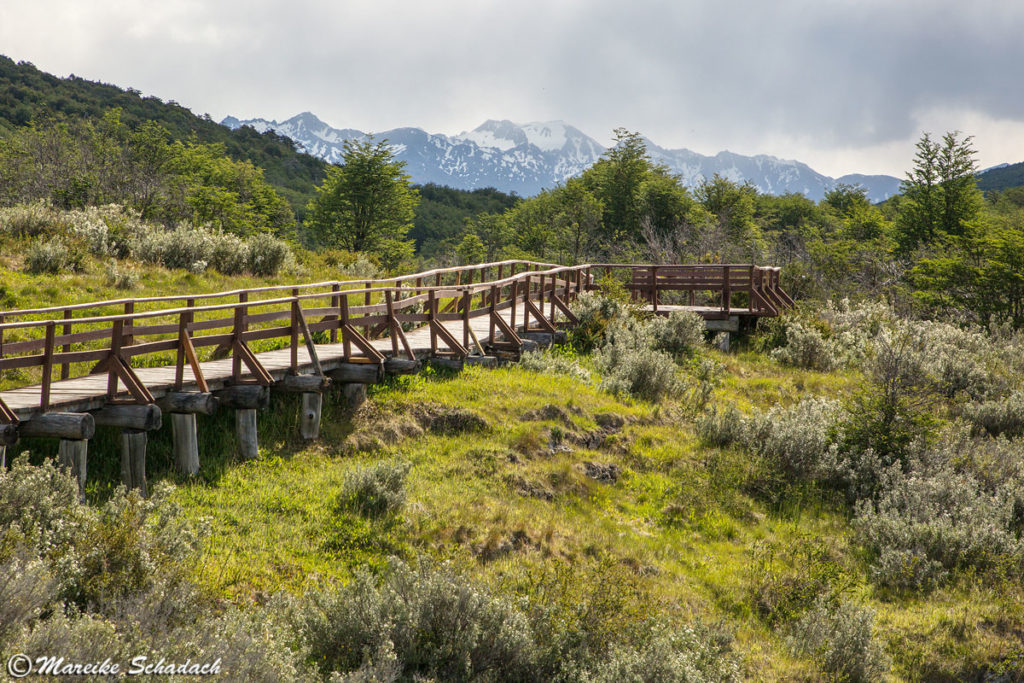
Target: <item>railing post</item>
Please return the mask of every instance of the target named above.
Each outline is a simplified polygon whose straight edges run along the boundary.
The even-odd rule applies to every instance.
[[[527,275],[525,279],[525,284],[524,288],[525,292],[524,307],[523,306],[524,314],[523,323],[524,333],[529,331],[529,307],[526,303],[530,300],[531,294],[531,276]]]
[[[437,343],[435,327],[434,323],[435,319],[437,306],[436,291],[432,289],[428,292],[428,325],[430,333],[431,357],[435,356],[437,351]],[[441,277],[439,273],[438,279]]]
[[[248,293],[242,291],[239,295],[239,303],[235,306],[234,313],[234,327],[233,334],[235,342],[244,343],[243,336],[246,330],[247,309]],[[241,358],[233,347],[232,352],[232,379],[235,384],[239,383],[241,379]]]
[[[659,298],[658,283],[658,266],[652,265],[650,270],[651,278],[651,293],[652,307],[654,314],[658,313]]]
[[[726,315],[730,314],[731,302],[731,295],[730,270],[728,265],[723,265],[722,270],[723,278],[722,301],[722,306],[723,310]]]
[[[332,286],[332,290],[331,307],[337,309],[340,307],[338,292],[340,291],[340,284],[335,282]],[[330,339],[331,343],[337,343],[337,326],[333,326],[330,331]]]
[[[394,326],[399,324],[394,316],[393,296],[391,291],[388,288],[385,292],[385,301],[387,310],[388,322],[387,326],[391,343],[392,351],[392,357],[397,358],[399,354],[398,347],[398,339],[395,331]]]
[[[365,284],[364,303],[365,306],[370,306],[372,301],[372,297],[370,289],[372,288],[372,282],[368,280]],[[369,324],[364,325],[364,335],[368,340],[371,335],[371,328]]]
[[[129,318],[125,323],[125,328],[123,346],[129,346],[134,343],[133,334],[133,318]],[[134,314],[134,301],[127,301],[124,305],[124,314],[130,316]]]
[[[514,332],[516,327],[516,314],[519,284],[518,280],[514,280],[509,284],[510,291],[511,303],[510,312],[511,326]]]
[[[108,367],[107,401],[112,401],[115,397],[117,392],[118,378],[115,368],[123,342],[124,324],[122,320],[117,320],[113,323],[111,335],[111,361]],[[48,352],[47,357],[51,355]]]
[[[290,374],[294,375],[298,375],[298,344],[299,322],[299,288],[293,288],[292,293],[290,335]]]
[[[65,361],[61,363],[61,379],[68,379],[70,372],[70,363]],[[71,323],[65,323],[62,328],[62,334],[65,336],[70,336],[72,329]],[[70,320],[72,317],[72,310],[67,308],[63,312],[63,316],[64,320]],[[72,347],[70,342],[66,342],[62,348],[63,352],[68,353],[70,352]]]
[[[183,387],[185,354],[184,338],[188,333],[188,326],[192,321],[192,312],[182,312],[179,316],[179,336],[178,347],[176,353],[176,360],[175,381],[174,385],[175,391],[181,391]],[[189,298],[186,303],[186,308],[192,308],[194,304],[194,299]]]
[[[472,299],[471,288],[467,287],[463,292],[462,298],[463,300],[462,306],[463,310],[463,348],[469,349],[470,329],[470,311]]]
[[[754,264],[749,266],[748,285],[747,289],[748,295],[748,309],[751,313],[755,312],[754,295],[754,276],[755,268]]]
[[[539,276],[538,297],[538,309],[543,317],[544,310],[545,282],[545,278],[544,274]]]
[[[490,304],[489,327],[489,343],[493,346],[495,339],[496,328],[495,323],[494,316],[497,312],[496,306],[497,304],[497,300],[500,294],[500,287],[492,284],[490,292]],[[499,272],[498,280],[502,279]]]
[[[342,328],[342,337],[344,358],[347,363],[351,358],[351,343],[349,335],[345,334],[344,327],[348,325],[349,314],[348,313],[348,299],[347,295],[343,295],[340,300],[339,321]]]
[[[51,321],[46,324],[43,370],[40,403],[41,412],[45,412],[48,410],[50,397],[50,389],[52,378],[52,371],[54,344],[55,323]]]

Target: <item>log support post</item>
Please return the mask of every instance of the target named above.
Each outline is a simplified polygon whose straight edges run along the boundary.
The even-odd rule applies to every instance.
[[[198,473],[200,466],[198,447],[198,438],[196,413],[171,413],[172,434],[173,438],[175,463],[179,471],[185,474],[194,475]]]
[[[307,440],[312,440],[319,437],[322,407],[322,394],[317,392],[307,392],[302,394],[302,402],[300,420],[300,433],[302,437]]]
[[[147,432],[139,429],[123,429],[121,437],[121,473],[122,481],[127,488],[138,489],[143,497],[148,495],[145,469],[147,441]]]
[[[147,495],[146,469],[147,431],[159,429],[162,423],[162,411],[156,404],[138,405],[124,405],[116,404],[106,406],[92,414],[96,425],[121,428],[121,482],[128,488],[138,489],[143,496]]]
[[[61,439],[58,454],[59,461],[62,466],[70,469],[78,484],[80,500],[85,503],[85,490],[87,466],[88,439]]]
[[[240,457],[244,460],[254,460],[259,458],[257,431],[257,412],[255,408],[236,409],[236,432]]]
[[[359,408],[367,399],[367,385],[364,383],[348,383],[340,385],[342,401],[348,411],[353,412]]]
[[[188,475],[196,475],[200,468],[198,445],[197,414],[214,415],[219,405],[219,399],[209,392],[170,392],[158,399],[157,404],[170,415],[173,443],[175,466],[182,473]]]
[[[221,406],[235,409],[235,422],[239,456],[244,460],[252,460],[259,458],[257,431],[257,409],[266,407],[269,403],[269,389],[263,386],[252,384],[231,385],[219,392],[217,397]]]

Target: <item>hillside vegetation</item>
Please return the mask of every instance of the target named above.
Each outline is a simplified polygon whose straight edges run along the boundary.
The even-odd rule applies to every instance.
[[[54,444],[29,444],[31,468],[20,455],[0,481],[4,531],[5,593],[6,654],[63,642],[81,659],[141,649],[196,658],[219,656],[234,674],[264,680],[315,680],[337,670],[352,680],[600,680],[781,680],[827,678],[846,680],[1015,680],[1024,675],[1021,526],[1024,416],[1020,378],[1024,338],[1006,328],[972,329],[907,321],[883,306],[840,306],[783,317],[729,355],[713,350],[686,315],[648,322],[614,300],[588,297],[576,307],[590,333],[573,341],[596,349],[584,355],[570,347],[528,356],[517,366],[399,378],[372,388],[367,403],[355,407],[329,395],[321,439],[310,446],[297,438],[297,400],[281,395],[260,419],[262,461],[235,463],[228,414],[201,429],[203,468],[195,481],[173,473],[169,435],[155,432],[148,455],[151,480],[163,481],[148,501],[108,487],[117,476],[115,435],[100,435],[90,450],[91,507],[78,504],[73,481],[42,461]]]

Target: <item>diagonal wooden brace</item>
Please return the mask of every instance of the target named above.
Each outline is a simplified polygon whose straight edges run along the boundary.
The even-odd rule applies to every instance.
[[[296,307],[297,318],[301,329],[303,333],[306,347],[316,375],[324,378],[324,373],[304,314],[301,307]]]
[[[409,343],[401,324],[396,318],[392,317],[391,320],[391,335],[400,341],[409,360],[415,361],[417,359]]]
[[[273,378],[243,341],[236,339],[232,344],[232,348],[233,354],[241,360],[249,369],[254,376],[258,384],[265,386],[272,386],[274,382]]]
[[[366,338],[350,325],[346,323],[342,327],[343,339],[359,348],[367,357],[377,363],[383,363],[385,358]]]
[[[546,318],[533,300],[528,298],[524,300],[526,307],[537,321],[544,332],[555,333],[556,329],[552,323]]]
[[[121,356],[111,356],[110,372],[115,375],[125,386],[128,391],[137,402],[141,404],[151,404],[155,402],[155,399],[130,366]],[[115,397],[108,392],[108,400],[113,400]]]
[[[510,342],[517,347],[522,347],[523,343],[522,340],[515,331],[501,315],[492,311],[491,318],[504,337],[506,342]]]
[[[190,335],[187,330],[182,330],[180,336],[180,343],[184,351],[184,355],[194,375],[197,387],[201,393],[209,393],[209,388],[204,375],[200,364]],[[180,385],[176,389],[181,390]]]
[[[566,317],[571,325],[575,325],[579,324],[579,319],[570,309],[568,305],[559,297],[553,293],[551,295],[551,301],[557,309],[558,308]]]
[[[8,424],[17,425],[19,421],[15,413],[0,399],[0,424]]]
[[[458,341],[454,337],[448,329],[440,323],[434,320],[430,320],[429,324],[433,332],[457,355],[463,358],[469,356],[469,351]]]

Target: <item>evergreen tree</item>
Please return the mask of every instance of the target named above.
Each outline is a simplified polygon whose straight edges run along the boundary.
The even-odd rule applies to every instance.
[[[901,187],[903,195],[897,220],[897,237],[902,251],[909,251],[922,244],[928,244],[943,236],[963,236],[970,222],[977,218],[981,209],[981,196],[976,186],[976,165],[971,136],[961,138],[958,131],[944,134],[941,142],[933,140],[926,132],[916,146],[914,168],[909,172]]]

